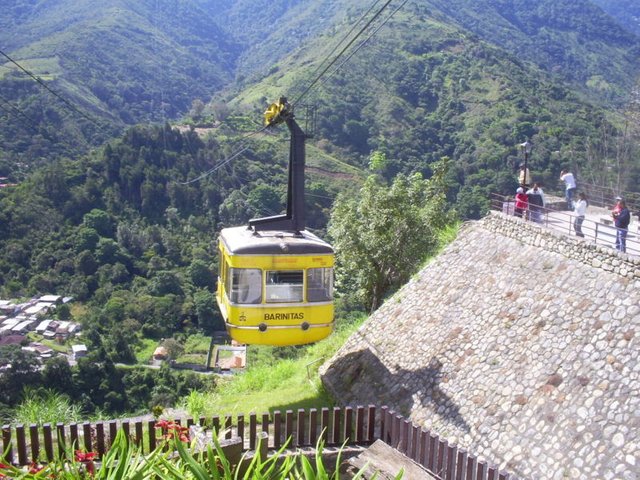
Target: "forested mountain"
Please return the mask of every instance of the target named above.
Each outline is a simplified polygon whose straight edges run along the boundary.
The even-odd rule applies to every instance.
[[[635,0],[592,0],[595,4],[599,6],[613,17],[624,27],[638,35],[640,35],[640,4]]]
[[[232,39],[195,3],[122,0],[96,1],[92,0],[44,2],[26,0],[0,2],[0,50],[38,77],[67,102],[48,92],[5,56],[0,56],[0,149],[6,168],[7,158],[16,161],[27,153],[29,163],[60,154],[74,155],[113,136],[126,124],[171,119],[186,111],[196,97],[205,99],[231,81],[239,49]]]

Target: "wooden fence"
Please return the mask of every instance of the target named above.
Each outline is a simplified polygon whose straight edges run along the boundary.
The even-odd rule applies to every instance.
[[[288,440],[288,448],[315,447],[321,438],[327,447],[354,446],[365,447],[380,439],[404,454],[443,480],[515,480],[515,477],[502,473],[433,433],[423,429],[385,406],[379,409],[373,405],[352,407],[315,409],[257,414],[214,416],[210,418],[175,420],[179,424],[190,426],[196,423],[215,432],[223,439],[239,438],[245,450],[255,450],[259,436],[268,437],[268,449],[277,450]],[[145,453],[154,450],[161,442],[160,433],[155,421],[112,420],[107,422],[58,424],[2,426],[3,453],[0,457],[1,462],[19,465],[27,465],[33,462],[49,462],[67,455],[66,447],[97,453],[100,459],[107,451],[119,428]]]

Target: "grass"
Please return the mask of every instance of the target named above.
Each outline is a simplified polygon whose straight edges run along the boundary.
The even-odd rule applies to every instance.
[[[188,354],[202,353],[206,354],[208,353],[211,340],[211,338],[202,334],[190,335],[185,342],[184,347],[184,352]]]
[[[176,359],[176,363],[187,363],[194,364],[205,365],[207,357],[207,355],[205,354],[189,353],[191,354],[184,354],[180,356]]]
[[[141,340],[141,345],[136,347],[135,354],[137,363],[141,364],[145,364],[149,362],[152,357],[154,352],[157,347],[158,343],[155,339],[143,338]]]
[[[47,423],[54,425],[60,422],[78,421],[80,417],[80,408],[72,403],[67,396],[53,391],[38,392],[27,387],[25,390],[24,399],[16,409],[15,417],[18,424],[28,425],[35,424],[41,425]]]
[[[332,406],[334,402],[322,386],[318,373],[319,367],[334,354],[360,325],[364,321],[364,317],[353,323],[340,327],[333,335],[318,343],[298,349],[295,358],[275,360],[268,355],[257,356],[264,359],[250,366],[245,372],[219,380],[217,388],[207,403],[207,414],[217,414],[221,412],[233,414],[254,412],[258,413],[291,410],[315,407]],[[265,349],[265,347],[251,346],[248,349]]]

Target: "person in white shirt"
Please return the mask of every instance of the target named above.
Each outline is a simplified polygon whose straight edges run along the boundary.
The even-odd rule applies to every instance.
[[[581,192],[578,196],[578,199],[575,203],[574,212],[576,216],[574,223],[574,228],[577,236],[584,237],[584,233],[582,231],[582,225],[584,221],[588,204],[585,194]]]
[[[565,190],[567,206],[567,210],[571,211],[574,209],[573,202],[573,196],[575,192],[577,187],[574,175],[566,170],[562,170],[561,173],[560,178],[565,184]]]

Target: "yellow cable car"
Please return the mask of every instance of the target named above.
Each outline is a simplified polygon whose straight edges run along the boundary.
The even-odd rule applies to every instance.
[[[282,232],[267,232],[258,236],[245,227],[226,228],[221,232],[219,245],[220,271],[217,293],[217,301],[225,320],[228,332],[233,339],[243,344],[298,345],[315,342],[324,338],[332,333],[334,311],[332,294],[333,280],[334,253],[331,246],[305,230],[299,235]]]
[[[334,251],[330,245],[304,229],[304,166],[305,160],[304,143],[306,136],[295,121],[289,105],[283,97],[279,103],[271,105],[265,114],[265,121],[271,126],[285,121],[291,133],[287,214],[250,220],[249,226],[226,228],[221,231],[218,249],[220,264],[216,299],[231,338],[243,344],[259,344],[279,346],[307,344],[321,340],[332,333],[334,325],[333,283]]]

